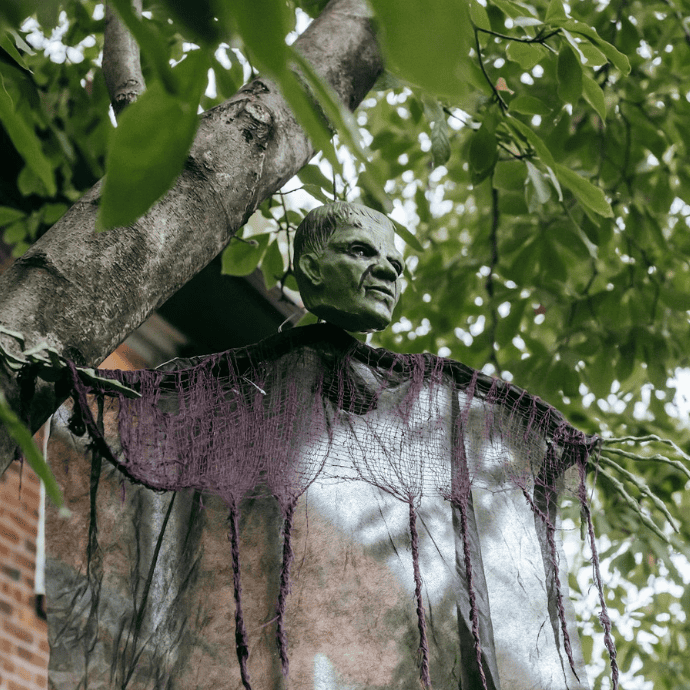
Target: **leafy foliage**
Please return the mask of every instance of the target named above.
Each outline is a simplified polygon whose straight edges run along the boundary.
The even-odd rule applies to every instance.
[[[231,96],[255,67],[272,74],[323,154],[261,209],[263,220],[226,249],[223,270],[240,275],[260,266],[268,285],[294,287],[289,254],[293,231],[308,207],[335,198],[355,199],[391,211],[408,246],[406,285],[393,329],[375,336],[375,343],[395,350],[437,352],[512,381],[555,404],[582,430],[613,435],[670,437],[687,452],[690,439],[687,423],[672,405],[677,368],[687,367],[690,299],[690,73],[690,5],[684,0],[549,1],[473,0],[466,3],[371,0],[389,70],[354,117],[345,112],[308,68],[304,75],[338,134],[334,139],[287,66],[301,61],[283,37],[308,15],[317,16],[322,0],[196,3],[163,1],[151,6],[136,26],[150,93],[132,108],[138,122],[113,136],[103,81],[95,64],[102,42],[103,23],[92,0],[67,4],[62,42],[69,58],[59,64],[41,52],[30,54],[31,29],[20,29],[25,14],[36,9],[45,34],[51,32],[58,4],[3,3],[0,106],[2,146],[7,152],[0,188],[0,215],[5,241],[18,255],[103,173],[108,143],[109,206],[129,208],[130,217],[105,216],[104,225],[129,222],[164,191],[184,162],[198,102],[205,108]],[[629,675],[625,687],[676,688],[690,686],[686,581],[690,520],[687,476],[676,467],[653,458],[666,453],[651,439],[649,453],[623,442],[605,449],[598,472],[593,472],[596,529],[601,538],[622,670]],[[608,687],[594,604],[580,609],[594,687]],[[178,79],[197,60],[213,76],[214,89],[189,94]],[[139,152],[141,135],[164,110],[175,142],[151,136]],[[587,562],[581,553],[570,585],[587,601]],[[125,167],[136,170],[144,202],[129,205]],[[186,40],[203,47],[178,65]],[[566,513],[564,526],[574,526],[580,518]]]

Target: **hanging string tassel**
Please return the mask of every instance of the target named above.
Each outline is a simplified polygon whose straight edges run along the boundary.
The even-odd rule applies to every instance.
[[[617,652],[611,632],[612,625],[609,617],[604,595],[593,524],[587,496],[587,492],[585,480],[586,476],[586,457],[581,456],[578,460],[579,479],[578,496],[580,501],[582,512],[586,520],[592,556],[592,561],[595,586],[598,590],[601,608],[599,618],[604,630],[604,643],[609,653],[612,676],[612,690],[619,690],[619,671],[617,663]]]
[[[482,660],[481,639],[480,641],[479,627],[478,610],[473,582],[473,577],[470,546],[468,536],[467,504],[469,495],[462,501],[452,500],[453,504],[458,510],[460,514],[460,525],[463,547],[464,561],[467,579],[468,595],[470,607],[470,615],[475,652],[483,690],[488,690],[487,681]]]
[[[558,563],[558,557],[555,538],[555,528],[549,518],[548,514],[541,510],[536,504],[525,488],[521,488],[524,495],[533,512],[538,515],[544,524],[547,532],[547,540],[549,547],[550,555],[554,570],[554,581],[556,592],[557,611],[563,637],[563,645],[572,671],[578,681],[580,681],[579,677],[576,671],[570,637],[567,628],[567,624],[560,580],[560,573]],[[552,491],[547,486],[546,491]]]
[[[291,535],[296,502],[289,504],[285,512],[283,530],[283,557],[280,576],[280,585],[277,608],[277,642],[283,675],[287,677],[289,670],[289,665],[287,649],[287,636],[284,627],[284,619],[286,600],[290,590],[290,569],[294,556],[291,544]]]
[[[410,499],[409,506],[409,524],[410,528],[414,578],[415,584],[415,594],[417,607],[418,625],[420,636],[420,642],[419,651],[421,655],[421,680],[424,687],[431,690],[431,683],[429,665],[429,651],[426,630],[425,614],[422,597],[422,585],[419,564],[418,534],[416,527],[416,516],[412,499]]]
[[[231,544],[231,551],[233,575],[233,581],[235,604],[235,628],[236,650],[240,668],[242,683],[245,690],[251,690],[250,680],[247,664],[249,653],[248,640],[242,612],[241,599],[240,565],[239,560],[239,532],[238,527],[239,511],[235,502],[230,505],[229,520],[229,537]]]

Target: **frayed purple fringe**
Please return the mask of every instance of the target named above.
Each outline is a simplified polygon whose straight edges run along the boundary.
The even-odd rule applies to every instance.
[[[286,677],[289,671],[288,648],[287,636],[284,627],[284,620],[286,600],[290,590],[290,569],[294,556],[291,544],[291,536],[296,502],[287,506],[284,518],[283,533],[283,553],[280,577],[280,586],[277,607],[277,644],[283,673]]]
[[[411,539],[411,545],[415,586],[416,609],[418,620],[418,626],[420,638],[419,651],[421,655],[421,664],[420,673],[421,681],[424,687],[430,689],[431,683],[429,664],[429,650],[426,629],[426,622],[422,596],[422,584],[419,563],[419,554],[418,535],[416,525],[416,514],[413,499],[410,497],[409,506],[409,524]]]

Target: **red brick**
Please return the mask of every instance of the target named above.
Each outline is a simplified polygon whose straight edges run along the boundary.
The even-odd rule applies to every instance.
[[[21,492],[23,501],[28,505],[38,504],[40,500],[40,494],[25,484],[23,484]]]
[[[0,639],[0,650],[8,654],[10,653],[12,649],[12,645],[9,640],[4,637]]]
[[[4,629],[12,636],[27,643],[32,643],[34,638],[31,633],[4,619],[3,624]]]
[[[6,615],[11,617],[13,610],[13,606],[10,604],[4,601],[0,600],[0,614]]]
[[[17,652],[20,657],[24,659],[28,662],[37,665],[41,665],[43,660],[32,652],[20,646],[17,647]]]
[[[39,642],[39,646],[40,650],[48,654],[49,654],[50,650],[49,643],[45,640],[40,640]]]
[[[6,559],[9,558],[9,557],[11,553],[10,549],[1,542],[0,543],[0,558]]]
[[[36,554],[36,546],[34,541],[33,540],[25,539],[24,546],[26,550],[27,551],[32,554]]]
[[[20,538],[16,531],[12,529],[5,524],[0,524],[0,535],[10,542],[14,544],[19,544]]]
[[[48,685],[48,681],[47,676],[40,674],[36,674],[35,678],[37,686],[42,690],[47,689]]]
[[[8,659],[3,659],[2,662],[2,668],[6,671],[10,673],[14,673],[16,669],[15,668],[14,664]]]
[[[22,684],[21,685],[17,683],[14,681],[10,680],[8,686],[8,690],[29,690],[31,689]]]
[[[35,571],[35,558],[29,558],[17,552],[14,556],[14,560],[16,564],[33,574]]]
[[[15,581],[18,581],[20,577],[20,572],[18,569],[10,567],[5,565],[0,566],[3,573],[8,577]]]
[[[35,537],[37,533],[37,526],[35,521],[29,521],[23,517],[15,513],[11,513],[9,516],[11,520],[17,524],[26,533],[31,535]]]

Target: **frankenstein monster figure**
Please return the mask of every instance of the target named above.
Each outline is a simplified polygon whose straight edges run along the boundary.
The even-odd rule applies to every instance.
[[[295,274],[305,306],[310,311],[321,318],[349,331],[373,331],[387,328],[400,295],[399,279],[404,267],[402,256],[394,245],[394,225],[385,215],[361,205],[344,202],[336,202],[313,209],[298,227],[295,239]]]
[[[51,633],[51,688],[67,690],[82,686],[213,690],[241,686],[246,690],[423,687],[428,690],[588,690],[588,685],[560,540],[557,496],[570,488],[563,475],[572,465],[580,479],[576,495],[589,516],[585,479],[586,461],[598,441],[571,427],[555,409],[526,392],[450,359],[371,348],[342,331],[382,331],[390,322],[399,297],[403,258],[394,245],[394,225],[385,215],[354,203],[331,203],[311,211],[298,228],[294,241],[296,277],[306,308],[327,322],[281,332],[258,344],[189,360],[175,360],[156,370],[100,373],[141,391],[141,397],[119,397],[117,405],[121,455],[112,453],[99,433],[85,394],[103,392],[75,383],[74,399],[100,450],[132,480],[157,491],[195,490],[178,498],[150,498],[145,488],[133,486],[125,493],[134,519],[129,520],[113,472],[102,473],[98,502],[110,506],[96,536],[96,475],[100,458],[86,474],[74,464],[58,463],[68,506],[91,531],[79,540],[88,546],[86,568],[70,530],[49,530],[49,625]],[[599,586],[606,636],[616,689],[615,652]],[[151,583],[149,603],[140,601],[138,582]],[[118,573],[104,577],[106,563]],[[227,600],[231,582],[234,605]],[[291,583],[299,593],[288,597]]]

